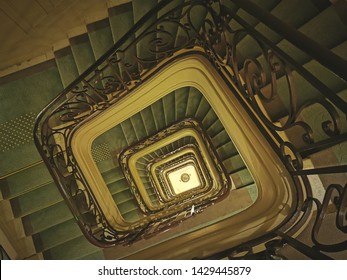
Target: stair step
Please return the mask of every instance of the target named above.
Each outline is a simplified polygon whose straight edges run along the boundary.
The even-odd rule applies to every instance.
[[[313,60],[303,66],[334,92],[339,92],[346,88],[347,88],[347,83],[342,80],[328,70],[317,62]],[[279,120],[287,115],[289,111],[289,102],[288,86],[286,77],[282,77],[277,80],[277,84],[280,102],[282,103],[282,110],[278,111],[275,107],[279,107],[278,104],[273,104],[269,103],[268,105],[264,103],[264,107],[266,108],[267,112],[271,113],[271,118],[275,120]],[[300,106],[309,100],[315,98],[319,100],[324,98],[323,95],[300,75],[293,71],[293,75],[295,80],[295,87],[298,91],[297,102],[298,106]],[[347,41],[334,48],[335,52],[339,54],[343,57],[347,58],[347,54],[345,53],[345,49],[343,49],[347,47]],[[270,90],[270,86],[267,86],[264,91]]]
[[[105,258],[104,254],[102,250],[95,252],[91,254],[84,256],[80,258],[77,259],[81,260],[105,260]]]
[[[125,220],[130,223],[132,223],[138,221],[142,216],[140,212],[138,211],[130,211],[132,212],[128,212],[123,214],[122,215],[124,219]]]
[[[310,61],[304,65],[305,68],[313,74],[317,78],[326,85],[334,92],[337,93],[343,90],[343,89],[347,88],[347,82],[344,81],[328,70],[316,61]],[[347,41],[344,41],[344,42],[333,48],[332,51],[337,54],[342,58],[346,60],[347,60]],[[300,87],[300,84],[298,84],[298,87]]]
[[[55,247],[43,252],[44,259],[61,260],[73,260],[89,255],[101,250],[97,247],[89,242],[84,236],[80,236]]]
[[[321,10],[317,8],[312,1],[290,0],[281,0],[275,8],[271,10],[271,14],[275,16],[287,24],[295,28],[299,28],[317,15],[318,15]],[[256,27],[256,29],[268,38],[273,42],[277,43],[282,39],[281,36],[274,32],[263,24],[259,23]]]
[[[275,7],[282,1],[280,0],[252,0],[253,3],[256,4],[264,9],[268,11],[270,11]],[[255,18],[242,9],[237,10],[237,15],[247,22],[249,24],[252,26],[256,26],[259,21]],[[241,28],[243,28],[235,21],[231,21],[230,26],[233,30],[237,30]],[[223,4],[230,8],[230,9],[234,9],[238,7],[232,6],[232,1],[228,1],[228,0],[225,1],[223,0]]]
[[[214,122],[207,127],[206,131],[210,137],[211,139],[223,130],[224,130],[224,128],[221,122],[216,115],[216,118]],[[206,127],[205,124],[204,127]]]
[[[145,167],[148,163],[150,161],[154,159],[154,157],[150,154],[146,154],[146,155],[140,158],[136,161],[137,166],[139,170],[144,170],[144,171],[146,170]]]
[[[150,61],[155,59],[156,55],[151,51],[155,51],[156,49],[154,42],[155,37],[155,33],[151,34],[148,34],[142,38],[136,45],[137,58],[139,59],[142,66],[145,69],[154,64]],[[143,16],[157,5],[157,0],[148,0],[144,1],[140,0],[133,0],[133,9],[134,23],[137,23]],[[146,26],[150,23],[154,23],[157,17],[155,14],[153,17],[148,19]],[[138,31],[135,36],[139,36],[140,34]]]
[[[66,201],[62,201],[45,209],[41,209],[41,210],[26,216],[22,217],[22,220],[26,235],[28,236],[45,230],[55,225],[63,222],[73,218],[73,216],[65,202]]]
[[[106,173],[111,170],[118,167],[119,164],[116,158],[113,158],[113,154],[112,156],[111,154],[112,158],[101,161],[96,162],[96,164],[98,168],[101,173]]]
[[[106,184],[110,184],[121,180],[124,179],[124,175],[120,167],[116,168],[113,168],[107,171],[102,173],[102,176]]]
[[[0,132],[4,136],[0,142],[1,161],[0,159],[0,176],[3,177],[11,173],[31,165],[41,160],[33,141],[32,131],[36,115],[63,89],[58,69],[55,60],[50,60],[45,62],[23,70],[0,79],[0,111],[5,113],[0,113]],[[20,125],[24,125],[23,130],[19,129]]]
[[[132,193],[128,190],[123,190],[125,191],[118,192],[114,195],[113,196],[115,201],[117,205],[133,199],[133,197]]]
[[[133,115],[130,119],[132,126],[134,129],[136,135],[137,141],[141,141],[149,137],[148,136],[148,135],[142,118],[140,113],[136,113],[138,114]]]
[[[161,100],[159,100],[151,105],[152,112],[154,119],[156,128],[156,132],[157,131],[163,130],[166,126],[164,115],[164,109],[163,104]]]
[[[137,168],[138,175],[142,178],[144,177],[147,178],[148,176],[147,177],[148,171],[145,169],[139,169]]]
[[[189,91],[189,96],[188,101],[186,107],[186,111],[185,116],[188,117],[192,117],[196,116],[196,111],[199,105],[201,100],[203,97],[201,93],[195,88],[191,87]]]
[[[88,34],[84,34],[71,38],[70,39],[71,48],[73,55],[78,71],[79,74],[81,74],[89,67],[95,62],[95,59],[92,47],[89,39]]]
[[[190,90],[190,87],[183,87],[183,88],[176,89],[174,93],[175,97],[175,119],[177,122],[184,119],[186,116],[186,112],[188,101],[189,94]]]
[[[109,20],[111,28],[114,43],[117,43],[124,34],[132,27],[134,22],[133,13],[132,2],[129,2],[109,9]],[[131,45],[125,52],[121,51],[125,49],[121,46],[121,50],[116,57],[122,62],[119,64],[119,68],[122,78],[126,81],[132,79],[128,74],[134,73],[138,74],[138,68],[136,60],[136,49],[135,45]],[[134,40],[135,36],[131,35],[125,44],[126,46]],[[129,73],[125,72],[128,71]]]
[[[77,78],[79,74],[77,68],[73,55],[72,51],[70,47],[66,47],[62,49],[55,52],[55,57],[56,61],[59,71],[62,83],[65,89],[68,85],[69,85]]]
[[[93,145],[98,145],[103,143],[107,143],[111,152],[114,154],[116,154],[120,153],[123,149],[127,147],[127,141],[123,132],[121,125],[117,125],[108,131],[99,136],[98,138],[94,140]]]
[[[175,96],[174,92],[173,92],[163,97],[162,101],[163,103],[163,110],[164,112],[163,117],[165,120],[165,126],[167,127],[175,123],[176,121],[176,111]]]
[[[258,196],[258,189],[255,183],[253,183],[249,185],[244,188],[247,189],[252,200],[252,202],[255,202]]]
[[[247,186],[253,183],[254,183],[254,181],[248,169],[244,169],[231,174],[230,176],[232,179],[236,188],[241,188],[245,186]]]
[[[141,111],[140,113],[144,124],[148,135],[151,136],[152,136],[157,132],[156,129],[154,118],[151,107],[147,107],[142,110]]]
[[[133,199],[129,199],[131,200],[124,201],[121,203],[117,204],[118,208],[119,208],[120,212],[122,215],[129,212],[134,211],[138,211],[138,207]]]
[[[17,197],[10,200],[13,213],[16,218],[28,215],[57,203],[63,200],[63,198],[61,195],[54,182],[49,184]]]
[[[129,190],[129,186],[125,178],[118,181],[113,182],[109,184],[108,183],[108,187],[112,195],[116,194],[117,193],[122,192],[126,190]]]
[[[178,25],[174,23],[170,23],[169,21],[164,21],[166,22],[161,22],[157,28],[162,28],[164,31],[169,32],[170,36],[174,39],[172,41],[168,40],[167,39],[165,35],[160,34],[159,33],[158,38],[164,38],[166,45],[159,48],[159,51],[170,51],[175,45],[175,39],[177,35],[178,29]],[[172,0],[168,5],[158,12],[158,19],[162,16],[163,16],[172,9],[184,3],[184,0]],[[181,13],[181,9],[174,11],[174,13],[170,15],[174,17],[178,17]]]
[[[111,28],[113,38],[113,42],[116,43],[126,34],[128,30],[130,30],[133,25],[134,22],[132,9],[132,3],[130,2],[109,9],[109,20]]]
[[[213,145],[216,150],[229,142],[230,142],[230,138],[226,131],[224,130],[223,130],[211,139]]]
[[[154,205],[158,205],[159,203],[159,202],[157,194],[153,193],[155,194],[150,194],[149,197],[151,201]]]
[[[130,120],[131,119],[127,119],[121,123],[122,130],[124,134],[127,141],[127,146],[130,146],[138,141],[135,131]]]
[[[94,55],[95,58],[98,59],[108,51],[113,45],[114,44],[110,24],[108,18],[107,18],[88,25],[87,26],[88,33],[90,41]]]
[[[210,111],[211,111],[211,107],[209,103],[208,102],[205,97],[202,97],[198,106],[195,113],[194,117],[198,120],[202,122],[207,118]],[[214,116],[211,117],[214,118]],[[209,121],[207,120],[206,120],[207,122]]]
[[[319,13],[319,11],[315,5],[311,1],[289,0],[281,0],[275,8],[271,10],[271,14],[282,20],[284,22],[293,27],[298,28],[307,22]],[[260,48],[250,48],[249,46],[254,45],[254,40],[249,37],[251,36],[246,36],[239,44],[238,48],[242,54],[244,58],[251,57],[255,57],[260,55]],[[281,41],[282,37],[262,23],[260,23],[254,28],[258,31],[263,35],[276,44]],[[253,53],[248,52],[253,50]],[[262,6],[264,5],[258,3]],[[297,8],[300,6],[300,9]]]
[[[221,131],[223,128],[220,121],[219,121],[217,116],[213,109],[210,106],[209,110],[203,118],[202,120],[202,124],[205,129],[205,131],[209,131],[213,133],[211,134],[214,135]],[[214,129],[217,129],[217,131],[212,129],[211,128],[212,125]]]
[[[240,155],[238,154],[234,156],[227,159],[223,161],[223,164],[228,173],[232,173],[236,170],[240,170],[244,168],[246,168],[244,163]]]
[[[81,230],[74,219],[72,219],[65,222],[56,225],[46,230],[32,236],[34,241],[35,249],[36,247],[36,252],[40,252],[45,251],[82,235]]]
[[[37,188],[47,184],[53,181],[53,180],[46,166],[43,162],[41,162],[20,172],[14,174],[5,178],[0,180],[0,188],[2,195],[4,199],[10,199],[18,196]]]
[[[109,19],[108,18],[89,24],[87,27],[89,37],[95,59],[97,60],[113,47],[114,44]],[[108,65],[108,61],[104,61],[98,68],[103,70],[99,76],[94,76],[92,82],[108,99],[108,95],[114,91],[108,84],[108,77],[113,77],[121,72],[117,64],[112,66]]]
[[[310,37],[320,44],[329,48],[336,46],[347,39],[347,28],[336,14],[334,7],[330,6],[321,12],[314,6],[310,8],[314,3],[306,0],[304,5],[308,5],[308,9],[302,9],[293,17],[282,17],[292,10],[298,11],[294,1],[282,1],[274,10],[274,14],[295,27],[299,28],[299,31]],[[314,68],[316,73],[322,73],[321,77],[325,77],[325,80],[336,80],[330,73],[317,63],[313,61],[309,63],[310,57],[285,40],[279,41],[280,37],[267,29],[263,25],[259,25],[258,30],[268,37],[274,40],[283,51],[301,64],[307,63],[309,71]],[[289,105],[287,80],[278,73],[278,91],[280,95],[272,102],[268,104],[263,104],[271,119],[276,121],[288,114]],[[296,74],[295,79],[296,83],[296,87],[299,91],[298,96],[298,106],[300,106],[309,99],[314,98],[322,98],[319,92],[308,83],[300,76]],[[260,48],[250,48],[246,46],[253,45],[249,36],[241,41],[238,49],[243,51],[243,58],[256,58],[260,53]],[[262,56],[257,58],[262,65],[266,65],[264,57]],[[270,86],[266,86],[263,91],[270,92]],[[309,64],[315,64],[310,70]],[[267,73],[268,68],[264,68]],[[286,6],[290,6],[287,10]]]
[[[203,26],[204,20],[207,14],[207,9],[200,5],[195,5],[190,11],[189,17],[194,28],[188,31],[189,35],[190,38],[194,38],[196,34],[196,32],[199,33],[202,26]],[[187,42],[187,33],[182,28],[178,28],[175,45],[176,46],[185,46]],[[188,23],[185,17],[180,23],[184,25]],[[188,8],[184,8],[182,12],[186,12]]]
[[[228,141],[227,143],[221,146],[216,150],[218,154],[220,159],[223,161],[227,159],[231,156],[235,156],[233,155],[237,154],[237,150],[235,146],[232,142],[233,141]]]
[[[347,39],[347,27],[336,14],[336,13],[333,7],[330,7],[315,17],[300,28],[298,30],[318,43],[328,48],[332,48],[340,44]],[[302,64],[307,62],[310,60],[309,56],[305,54],[301,51],[296,48],[291,44],[285,40],[282,40],[278,45],[285,53],[292,57],[298,62]]]

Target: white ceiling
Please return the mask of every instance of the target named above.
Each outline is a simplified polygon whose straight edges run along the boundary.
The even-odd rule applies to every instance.
[[[85,30],[85,25],[100,19],[107,17],[107,8],[131,1],[129,0],[0,0],[0,77],[7,74],[37,63],[41,60],[45,60],[51,56],[53,49],[57,49],[67,43],[67,37],[81,34]]]

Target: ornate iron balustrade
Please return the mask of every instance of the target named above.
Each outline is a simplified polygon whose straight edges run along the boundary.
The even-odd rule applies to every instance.
[[[283,225],[273,232],[242,246],[251,252],[254,245],[278,238],[280,242],[292,245],[313,258],[322,258],[326,256],[319,251],[329,252],[347,250],[346,241],[335,244],[324,244],[318,240],[319,230],[331,199],[336,207],[336,230],[346,233],[346,224],[347,186],[330,180],[325,186],[326,192],[322,203],[312,195],[311,175],[342,174],[346,172],[347,165],[342,162],[334,165],[322,163],[316,168],[307,168],[305,161],[308,157],[346,142],[347,136],[341,129],[341,122],[346,119],[347,103],[316,77],[236,14],[237,9],[243,9],[315,59],[346,82],[347,62],[248,1],[218,0],[185,1],[183,4],[175,6],[169,1],[162,0],[158,6],[144,17],[111,49],[49,104],[39,115],[36,122],[34,136],[37,147],[72,211],[76,217],[82,230],[90,241],[100,246],[107,246],[122,243],[139,238],[145,231],[149,235],[171,226],[170,222],[164,222],[151,229],[149,224],[146,229],[135,232],[125,232],[120,234],[109,227],[75,159],[71,149],[71,139],[75,131],[83,124],[89,121],[131,92],[163,67],[171,62],[191,53],[198,53],[208,58],[214,67],[232,90],[287,167],[297,186],[297,208]],[[284,106],[287,110],[287,116],[280,121],[273,120],[266,109],[282,94],[283,88],[279,89],[278,82],[282,77],[287,84],[285,91],[287,102]],[[314,204],[317,209],[317,217],[312,232],[312,240],[315,246],[305,245],[291,237],[304,226],[312,212]],[[259,48],[261,56],[240,57],[238,45],[246,35]],[[298,77],[303,79],[319,93],[317,98],[310,98],[300,103],[298,101],[302,96],[294,84]],[[318,105],[324,114],[321,126],[313,125],[303,118],[305,111]],[[207,15],[200,26],[193,17],[195,9]],[[149,46],[144,54],[138,55],[133,51],[140,44]],[[301,135],[294,138],[289,136],[293,129],[299,129]],[[166,11],[154,22],[149,20],[157,15],[161,11]],[[229,24],[230,20],[239,23],[235,30]],[[176,41],[173,29],[181,35]],[[90,213],[84,216],[79,205],[83,205],[84,212]],[[239,247],[226,252],[239,251]]]

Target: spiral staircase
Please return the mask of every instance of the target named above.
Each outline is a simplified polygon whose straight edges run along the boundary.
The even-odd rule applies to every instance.
[[[147,14],[146,22],[154,22],[173,7],[183,4],[185,0],[175,0],[157,13],[157,18],[148,16],[148,12],[164,1],[150,0],[134,0],[118,6],[108,8],[108,18],[86,25],[87,33],[68,38],[70,45],[55,51],[53,59],[1,78],[0,83],[1,137],[0,148],[1,228],[9,240],[16,253],[13,257],[21,259],[88,259],[123,258],[165,258],[164,243],[191,234],[223,220],[228,219],[249,208],[258,200],[260,191],[255,179],[259,176],[248,166],[247,156],[242,153],[241,143],[231,137],[225,119],[221,120],[219,108],[211,105],[211,98],[195,86],[187,85],[173,89],[139,109],[133,114],[116,121],[110,128],[94,137],[89,146],[79,149],[91,149],[90,155],[121,216],[127,225],[140,224],[143,219],[161,214],[156,190],[146,174],[148,165],[156,158],[162,159],[188,145],[196,146],[193,138],[182,138],[151,150],[137,162],[137,169],[146,193],[157,212],[147,215],[136,195],[137,190],[132,188],[120,159],[123,152],[139,144],[144,145],[161,131],[189,120],[194,120],[205,134],[209,146],[230,182],[222,198],[201,209],[201,213],[195,213],[194,207],[200,208],[198,202],[189,204],[189,200],[164,209],[183,209],[188,218],[176,224],[172,229],[138,240],[129,246],[118,245],[102,249],[89,241],[75,220],[81,219],[72,213],[47,168],[47,162],[43,162],[33,140],[32,132],[36,117],[46,105],[73,82],[108,51],[138,22]],[[258,6],[289,26],[293,27],[343,59],[347,61],[347,24],[342,13],[347,11],[347,5],[345,1],[281,0],[252,1]],[[347,83],[334,74],[256,18],[232,1],[220,1],[254,30],[258,32],[329,88],[333,95],[347,100]],[[321,126],[327,115],[321,104],[325,104],[325,97],[296,71],[292,71],[298,93],[295,101],[297,108],[305,107],[298,120],[306,123],[319,132],[315,134],[315,143],[328,143],[329,137]],[[288,128],[283,137],[307,154],[305,163],[320,167],[325,152],[330,165],[346,166],[347,152],[345,143],[347,128],[346,117],[341,117],[337,142],[326,149],[316,146],[307,150],[302,126]],[[282,71],[277,77],[277,95],[269,102],[259,102],[259,106],[276,126],[285,124],[290,118],[292,104],[287,90],[288,78]],[[257,59],[264,64],[262,49],[258,47],[253,37],[241,32],[237,50],[238,62],[241,66],[249,58]],[[152,55],[146,43],[155,40],[155,35],[149,34],[149,38],[129,47],[124,57],[130,56],[145,57],[150,61]],[[205,9],[198,7],[192,11],[191,22],[200,31],[204,29],[204,20],[212,18]],[[168,29],[175,38],[171,47],[177,47],[186,43],[182,29],[164,23],[164,27]],[[324,175],[315,177],[317,186],[313,185],[314,192],[325,191],[323,186],[331,177]],[[181,255],[166,254],[169,258],[206,257],[195,248],[192,255],[183,250]],[[346,185],[346,172],[342,170],[336,174],[332,183]],[[271,96],[271,84],[264,84],[263,89],[264,96]],[[229,19],[229,26],[234,30],[240,29],[240,23]],[[333,109],[341,116],[345,116],[343,105]],[[93,81],[105,89],[108,85],[101,79]],[[318,100],[322,103],[304,105],[312,99]],[[119,66],[117,73],[122,77],[126,71]],[[247,71],[239,66],[241,76],[246,77]],[[135,32],[124,41],[130,41],[139,34]],[[89,213],[87,208],[81,215],[87,220]],[[81,145],[85,138],[78,138],[76,146]],[[142,64],[152,68],[151,61]],[[168,249],[174,249],[174,243],[169,243]],[[158,74],[153,73],[151,79]],[[226,242],[225,250],[229,248]]]

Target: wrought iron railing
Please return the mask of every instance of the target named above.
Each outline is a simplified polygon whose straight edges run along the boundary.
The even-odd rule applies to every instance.
[[[247,0],[194,0],[175,5],[175,1],[162,0],[158,6],[147,14],[117,43],[50,103],[37,118],[34,136],[37,147],[72,211],[76,217],[82,230],[90,241],[101,247],[136,239],[145,231],[153,233],[174,224],[177,215],[164,221],[156,228],[150,229],[151,225],[137,232],[124,232],[120,234],[109,226],[75,159],[71,149],[71,139],[77,129],[117,102],[159,71],[161,67],[192,53],[206,57],[229,86],[287,168],[297,187],[297,208],[277,230],[238,247],[229,249],[219,255],[234,256],[233,252],[246,251],[250,256],[253,246],[266,242],[268,250],[266,254],[272,255],[280,245],[289,244],[312,258],[329,258],[323,253],[347,250],[347,241],[325,245],[319,241],[319,230],[324,219],[330,201],[336,206],[336,231],[347,233],[347,185],[330,174],[346,174],[347,166],[341,159],[332,164],[318,154],[341,147],[346,143],[347,135],[343,128],[347,112],[347,102],[292,57],[239,16],[237,12],[240,8],[252,15],[330,71],[331,75],[338,76],[342,83],[346,83],[347,62],[338,56]],[[315,204],[317,213],[312,232],[312,241],[314,246],[305,244],[291,237],[307,223]],[[325,190],[323,202],[314,197],[310,180],[313,175],[319,175],[323,182]],[[256,55],[242,56],[239,45],[246,36],[251,40],[253,49],[257,48]],[[307,99],[296,85],[298,80],[304,80],[317,94]],[[321,118],[318,125],[305,118],[305,111],[318,111]],[[278,99],[285,114],[275,118],[271,113]],[[147,45],[146,51],[136,55],[136,46]],[[196,14],[206,14],[204,20],[198,22]],[[314,160],[314,167],[307,167],[308,157]],[[81,203],[88,215],[84,215],[80,208]],[[163,15],[153,21],[160,11]],[[237,27],[233,29],[231,22],[236,22]]]

